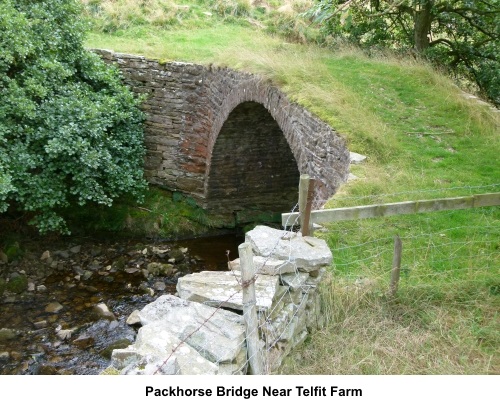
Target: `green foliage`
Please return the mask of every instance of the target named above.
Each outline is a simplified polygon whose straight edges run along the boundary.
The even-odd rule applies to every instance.
[[[23,253],[22,249],[20,247],[19,242],[15,242],[7,245],[5,249],[5,253],[9,261],[9,262],[18,259],[22,257]]]
[[[143,115],[138,108],[139,102],[127,88],[122,85],[118,71],[106,65],[95,55],[83,49],[84,25],[80,16],[80,3],[76,0],[33,1],[29,0],[0,0],[0,90],[0,213],[11,205],[19,210],[34,213],[33,223],[43,233],[49,231],[67,231],[65,220],[60,214],[61,208],[92,203],[110,206],[118,196],[128,193],[139,197],[144,187],[142,164],[144,152],[142,126]]]
[[[26,276],[24,275],[17,275],[7,282],[6,286],[5,286],[7,290],[12,292],[15,293],[20,293],[26,290],[28,285],[28,280]]]
[[[343,0],[318,0],[316,6],[309,11],[309,15],[321,24],[326,34],[368,47],[383,47],[401,50],[413,50],[441,66],[445,66],[456,76],[465,78],[475,84],[495,104],[500,105],[500,5],[497,0],[489,1],[463,0],[362,0],[354,2]]]
[[[172,193],[150,185],[144,192],[144,199],[139,207],[131,198],[120,198],[110,207],[94,204],[90,204],[77,210],[66,209],[61,212],[67,221],[69,227],[74,234],[89,234],[114,235],[118,232],[139,237],[157,237],[170,239],[182,236],[187,237],[207,232],[211,227],[223,227],[228,225],[217,218],[210,215],[191,198],[176,192]]]

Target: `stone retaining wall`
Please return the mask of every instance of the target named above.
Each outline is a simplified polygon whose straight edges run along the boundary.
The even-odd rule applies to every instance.
[[[147,96],[142,107],[147,114],[145,126],[145,141],[147,152],[145,163],[146,175],[149,182],[173,190],[178,190],[193,197],[204,207],[214,211],[238,212],[249,208],[263,211],[286,212],[295,205],[299,172],[321,180],[317,190],[319,199],[324,200],[333,194],[348,175],[349,155],[343,138],[330,127],[297,104],[292,102],[275,86],[258,76],[226,68],[201,66],[196,64],[173,62],[163,63],[140,56],[116,53],[105,50],[94,50],[107,62],[117,64],[129,86],[136,92]]]
[[[127,348],[114,350],[110,367],[123,374],[247,374],[248,364],[243,317],[242,292],[240,281],[239,263],[238,259],[229,263],[230,271],[203,272],[191,274],[180,278],[177,285],[177,296],[165,295],[133,314],[128,322],[141,324],[136,342]],[[308,334],[324,325],[318,291],[318,286],[332,259],[332,255],[325,241],[291,232],[277,230],[263,226],[259,226],[246,234],[246,241],[251,243],[257,275],[255,284],[257,309],[259,316],[259,332],[261,352],[266,372],[270,373],[276,370],[293,348],[304,341]]]

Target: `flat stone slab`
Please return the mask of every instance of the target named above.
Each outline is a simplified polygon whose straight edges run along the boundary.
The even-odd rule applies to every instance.
[[[255,255],[260,256],[269,257],[294,263],[299,271],[309,272],[330,265],[333,259],[332,254],[327,244],[324,240],[307,236],[303,237],[298,233],[280,230],[264,226],[257,226],[253,230],[246,233],[246,242],[249,242]]]
[[[253,256],[253,261],[255,268],[256,274],[277,275],[288,273],[294,273],[296,270],[295,266],[289,261],[275,259],[268,257],[257,256]],[[228,266],[229,270],[240,271],[240,259],[238,258],[229,263]]]
[[[206,359],[195,349],[188,344],[183,343],[169,330],[169,326],[163,322],[154,322],[140,328],[135,344],[125,349],[115,349],[113,352],[111,365],[120,370],[123,366],[123,374],[156,374],[205,375],[218,373],[218,366]],[[175,364],[170,367],[161,367],[168,364],[175,357]],[[175,353],[171,352],[175,349]]]
[[[310,278],[308,274],[307,273],[299,272],[300,273],[292,274],[288,274],[281,276],[281,280],[284,286],[289,286],[293,292],[294,291],[304,288],[306,288],[306,283],[309,278]]]
[[[350,152],[350,163],[353,164],[361,164],[365,162],[367,158],[366,156],[359,154],[355,152]]]
[[[138,314],[142,325],[148,325],[153,323],[164,325],[167,330],[178,338],[184,340],[206,358],[214,363],[227,362],[233,362],[242,348],[245,338],[245,328],[242,316],[223,309],[215,310],[211,307],[196,302],[192,302],[172,295],[163,295],[153,302],[145,306]]]
[[[242,298],[242,289],[239,283],[240,278],[238,273],[234,273],[230,271],[225,272],[203,271],[204,272],[190,274],[178,279],[177,287],[177,291],[180,297],[187,300],[197,302],[216,307],[220,306],[243,311]],[[278,276],[258,275],[255,284],[257,306],[257,310],[262,311],[270,309],[279,284]]]
[[[359,179],[359,177],[351,173],[348,174],[347,182],[351,182]]]

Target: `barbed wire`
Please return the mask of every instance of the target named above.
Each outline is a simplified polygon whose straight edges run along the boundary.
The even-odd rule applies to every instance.
[[[372,225],[376,237],[356,243],[356,237],[343,240],[328,240],[334,257],[334,262],[331,267],[335,277],[343,277],[348,279],[363,277],[366,270],[370,270],[367,274],[380,280],[385,279],[391,270],[392,244],[395,234],[402,230],[401,240],[409,247],[404,256],[403,265],[404,278],[411,277],[414,282],[410,287],[421,286],[433,286],[425,280],[432,278],[440,278],[457,285],[466,281],[456,278],[457,274],[467,272],[489,270],[500,262],[499,240],[494,237],[500,234],[499,219],[485,214],[482,222],[443,228],[438,227],[432,220],[437,215],[451,215],[453,211],[418,214],[429,220],[413,224],[413,228],[400,230],[389,227],[385,233],[388,236],[380,236],[380,222],[375,220],[371,226],[369,220],[357,220],[355,226],[335,225],[341,229],[341,236],[354,235],[364,238]],[[262,356],[264,372],[269,374],[280,363],[280,359],[292,345],[279,344],[289,338],[287,333],[299,319],[311,299],[310,293],[317,286],[302,283],[295,287],[287,286],[284,292],[274,297],[271,306],[265,310],[257,310],[258,318],[257,326],[246,334],[257,334],[262,350],[253,356]],[[183,344],[189,344],[188,340],[209,323],[216,313],[226,308],[228,303],[245,287],[240,275],[232,267],[227,251],[228,266],[239,288],[222,302],[208,300],[203,303],[215,307],[214,311],[176,345],[166,359],[157,367],[155,374],[159,373]],[[293,272],[287,273],[296,277],[300,274],[292,250],[292,238],[286,236],[292,234],[291,229],[298,229],[299,217],[291,221],[290,216],[283,228],[283,237],[278,239],[262,263],[255,268],[255,274],[248,283],[254,283],[265,273],[264,268],[275,254],[279,244],[288,239],[288,256],[284,261],[293,265]],[[499,187],[500,183],[481,186],[468,186],[408,191],[389,194],[352,197],[342,197],[338,200],[364,200],[375,197],[379,198],[435,192],[448,192],[452,190],[475,190]],[[246,336],[236,343],[240,350],[246,350],[246,360],[240,364],[224,362],[222,357],[211,362],[219,367],[226,365],[233,366],[235,372],[246,372],[253,357],[247,353]],[[486,246],[497,244],[497,250],[485,251]],[[359,221],[364,221],[363,229],[360,233]],[[297,203],[290,212],[294,213],[299,208]],[[301,334],[308,329],[307,322],[305,328],[297,332]],[[258,302],[252,302],[246,305],[253,306]],[[288,313],[282,310],[288,305]],[[445,238],[458,238],[452,240]]]
[[[173,347],[170,353],[160,365],[158,366],[153,374],[158,374],[176,353],[184,343],[189,345],[188,340],[204,327],[217,312],[224,310],[227,305],[236,295],[241,293],[237,290],[231,294],[222,302],[207,300],[203,302],[205,305],[212,306],[217,305],[213,313],[202,322],[176,345]],[[286,240],[285,236],[292,231],[285,231],[283,237],[277,240],[271,249],[271,253],[265,259],[259,268],[255,269],[255,275],[245,283],[238,276],[232,267],[228,251],[225,252],[228,260],[228,269],[233,275],[238,285],[243,289],[251,283],[255,283],[259,275],[263,274],[263,270],[277,248],[281,240]],[[256,330],[246,331],[249,333],[255,333],[259,334],[266,322],[268,322],[277,304],[280,304],[286,294],[285,292],[274,305],[275,305],[264,319],[260,316]],[[303,297],[299,305],[297,305],[297,309],[290,318],[290,322],[285,327],[289,325],[294,316],[298,313],[298,309],[305,303],[306,299]],[[279,340],[274,339],[273,343],[265,342],[266,351],[271,351],[273,344]],[[252,357],[247,355],[247,360],[239,369],[246,369]],[[265,361],[264,366],[267,373],[271,369],[269,362]],[[290,246],[289,253],[288,262],[292,263],[292,253]],[[244,346],[246,338],[239,342],[239,346]],[[214,364],[219,365],[222,359],[217,359]],[[298,207],[297,203],[292,210],[293,213]],[[297,274],[297,269],[295,265],[295,271]],[[261,315],[261,310],[257,313]],[[251,304],[256,305],[256,303]]]
[[[446,187],[433,189],[417,189],[398,192],[394,193],[374,194],[358,196],[350,196],[339,194],[334,195],[328,199],[320,198],[316,193],[313,202],[313,206],[318,207],[322,207],[328,203],[339,203],[351,201],[363,201],[363,205],[366,205],[368,201],[376,199],[378,203],[390,197],[397,197],[415,195],[423,195],[431,193],[439,193],[442,195],[447,195],[451,191],[464,190],[468,190],[468,191],[484,189],[484,190],[500,188],[500,182],[487,185],[482,185]]]

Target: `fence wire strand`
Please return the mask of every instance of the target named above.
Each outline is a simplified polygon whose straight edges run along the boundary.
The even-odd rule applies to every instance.
[[[347,223],[330,224],[324,228],[322,236],[328,243],[333,253],[334,260],[330,269],[334,277],[340,277],[355,283],[360,279],[369,278],[388,281],[393,251],[392,243],[396,234],[400,235],[403,245],[402,281],[409,288],[425,288],[433,285],[433,281],[438,278],[457,286],[476,282],[470,273],[498,272],[500,265],[500,217],[496,208],[478,209],[460,213],[461,218],[457,220],[452,211],[435,213],[419,214],[419,220],[402,220],[398,218],[358,220]],[[316,286],[303,284],[295,288],[289,287],[276,299],[268,310],[258,310],[258,321],[256,329],[250,332],[259,335],[261,350],[258,355],[263,357],[265,374],[272,373],[276,367],[272,357],[282,355],[284,350],[280,346],[293,322],[297,322],[308,302],[310,292]],[[157,368],[154,374],[161,373],[168,361],[199,331],[208,325],[215,314],[226,309],[228,302],[242,292],[238,289],[223,302],[205,301],[207,305],[214,307],[213,313],[202,322],[173,348],[170,354]],[[500,183],[481,186],[467,186],[438,189],[418,190],[381,195],[373,195],[358,197],[342,197],[338,200],[365,201],[371,198],[379,199],[404,195],[446,192],[453,190],[465,190],[494,189],[499,187]],[[262,276],[264,268],[277,249],[279,243],[287,238],[282,238],[272,247],[271,252],[262,265],[255,269],[254,283]],[[291,246],[291,237],[286,262],[292,265],[294,270],[290,275],[299,276]],[[245,362],[239,366],[234,365],[236,373],[245,373],[252,359],[247,353]],[[289,234],[291,229],[298,229],[298,216],[294,221],[285,223],[283,230]],[[238,284],[242,285],[241,275],[232,268],[227,251],[229,270]],[[212,362],[220,368],[226,363],[220,358]],[[243,349],[246,345],[246,337],[235,343]],[[299,208],[297,203],[290,212],[294,213]],[[326,201],[315,200],[323,205]],[[290,312],[283,312],[285,306]],[[457,221],[457,226],[449,226]],[[282,316],[281,322],[275,322]],[[298,341],[304,338],[299,336]]]

